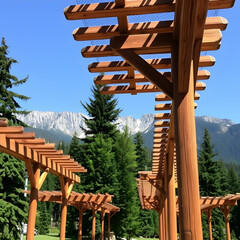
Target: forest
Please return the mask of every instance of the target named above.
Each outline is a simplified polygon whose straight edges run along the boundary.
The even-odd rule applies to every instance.
[[[117,237],[129,239],[135,237],[158,238],[158,215],[154,210],[142,210],[138,196],[136,179],[139,171],[151,170],[151,150],[145,147],[141,133],[137,133],[134,138],[126,127],[123,133],[118,131],[114,122],[121,112],[119,108],[117,99],[112,95],[101,95],[99,90],[100,86],[92,86],[92,95],[86,103],[81,103],[87,112],[89,118],[84,119],[86,126],[84,139],[79,139],[75,133],[69,146],[63,142],[57,143],[57,149],[61,149],[86,168],[89,172],[80,174],[81,184],[75,185],[73,191],[81,193],[108,193],[114,195],[113,204],[122,209],[112,218],[111,229]],[[28,206],[29,199],[25,197],[22,192],[24,188],[25,176],[24,163],[4,153],[0,153],[0,239],[19,239],[21,224],[27,220]],[[202,196],[222,196],[240,192],[240,166],[232,163],[224,164],[226,159],[218,160],[211,141],[211,137],[205,128],[198,158],[200,191]],[[8,47],[3,38],[0,48],[0,118],[8,118],[10,125],[26,125],[17,119],[15,113],[28,114],[28,111],[22,111],[18,100],[27,100],[30,98],[12,91],[18,86],[25,83],[28,78],[20,79],[11,74],[11,66],[18,61],[8,56]],[[43,203],[39,202],[36,226],[39,234],[48,234],[51,229],[59,227],[60,211],[61,205],[53,203]],[[225,239],[225,229],[224,216],[217,208],[212,215],[213,239]],[[68,207],[67,224],[67,235],[73,239],[77,236],[78,222],[78,211],[73,207]],[[232,239],[240,239],[240,206],[239,204],[231,210],[230,224]],[[53,175],[48,174],[47,178],[40,190],[61,190],[58,178]],[[83,234],[87,239],[91,234],[91,212],[85,211],[83,222]],[[202,213],[204,239],[208,239],[208,228],[206,214]],[[97,222],[97,237],[100,233],[100,223],[98,215]]]

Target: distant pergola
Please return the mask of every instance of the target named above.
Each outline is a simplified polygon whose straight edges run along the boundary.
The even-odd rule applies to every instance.
[[[78,240],[82,240],[82,223],[83,213],[87,210],[91,210],[93,218],[92,219],[92,240],[96,239],[95,238],[96,213],[98,210],[101,215],[101,240],[105,239],[104,238],[104,220],[105,214],[108,214],[108,232],[107,230],[108,240],[110,237],[110,220],[112,216],[121,210],[117,207],[111,204],[113,195],[105,194],[106,195],[100,194],[93,194],[79,193],[72,191],[67,201],[67,205],[73,206],[78,209],[79,213],[79,221]],[[53,202],[61,204],[63,199],[62,192],[54,191],[40,191],[38,197],[38,201],[45,202]],[[29,191],[22,191],[29,194]]]
[[[89,72],[120,72],[119,74],[109,75],[101,74],[94,79],[95,84],[106,84],[101,90],[101,94],[115,94],[128,93],[133,94],[155,92],[161,92],[156,97],[156,102],[164,102],[156,105],[155,109],[162,112],[155,115],[155,122],[152,171],[146,176],[146,180],[151,182],[163,194],[158,196],[160,224],[160,239],[177,240],[175,186],[178,186],[180,238],[186,240],[202,240],[201,211],[198,174],[196,134],[194,109],[196,105],[193,100],[198,100],[200,96],[197,92],[205,89],[205,83],[198,80],[207,80],[211,74],[207,71],[198,68],[214,66],[215,60],[212,56],[203,56],[202,52],[219,49],[222,37],[221,32],[226,29],[227,20],[221,17],[207,17],[208,10],[231,8],[234,4],[234,0],[144,0],[137,1],[117,0],[113,2],[106,2],[72,5],[66,8],[64,12],[67,20],[91,19],[117,17],[118,24],[114,25],[87,27],[82,27],[73,31],[73,36],[76,41],[109,39],[108,45],[88,46],[82,49],[82,56],[88,58],[95,58],[121,56],[125,61],[95,62],[89,65]],[[173,12],[175,18],[162,21],[142,22],[129,23],[129,16],[158,13],[162,13]],[[169,58],[161,58],[145,59],[144,54],[170,54]],[[161,227],[163,224],[168,229],[163,235]],[[177,178],[177,183],[174,177],[174,165]]]
[[[138,179],[138,191],[142,208],[145,209],[158,211],[156,212],[160,213],[161,211],[163,202],[166,197],[165,194],[163,184],[162,182],[156,182],[152,179],[150,173],[147,178],[144,171],[142,175],[140,171],[140,179]],[[235,194],[228,194],[224,196],[217,197],[205,196],[200,197],[199,202],[200,200],[200,206],[201,212],[205,212],[208,218],[209,234],[209,239],[212,240],[212,233],[211,218],[212,210],[215,208],[219,208],[224,215],[225,221],[226,230],[226,234],[227,240],[231,239],[230,235],[229,216],[231,210],[234,205],[237,205],[237,201],[240,200],[240,192]],[[163,236],[162,238],[166,237],[166,232],[169,231],[166,224],[164,219],[167,219],[166,214],[167,214],[164,210],[161,216],[159,224],[161,232]],[[176,210],[175,215],[179,215],[179,205],[178,198],[177,196],[174,205]]]
[[[8,119],[0,119],[0,151],[24,161],[29,177],[31,187],[31,191],[26,191],[30,196],[27,231],[27,240],[33,240],[37,209],[37,201],[48,201],[60,203],[62,205],[61,214],[60,240],[65,240],[67,210],[67,205],[75,206],[79,211],[79,239],[82,239],[82,217],[84,210],[91,209],[93,213],[93,219],[92,240],[95,240],[95,230],[96,212],[101,211],[102,232],[101,239],[103,238],[104,229],[103,231],[105,213],[108,213],[108,234],[109,236],[110,224],[110,218],[121,209],[109,203],[112,199],[113,195],[105,194],[106,195],[96,194],[98,195],[72,192],[72,189],[75,183],[80,183],[80,177],[74,174],[77,172],[83,173],[88,171],[68,155],[64,155],[62,150],[55,150],[55,144],[45,143],[45,139],[39,138],[35,138],[35,133],[24,132],[24,128],[20,126],[8,126]],[[47,191],[41,192],[39,191],[49,172],[59,177],[61,192],[54,191],[52,192]]]

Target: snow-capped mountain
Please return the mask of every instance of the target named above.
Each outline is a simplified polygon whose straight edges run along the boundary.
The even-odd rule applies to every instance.
[[[18,115],[17,117],[22,121],[28,125],[35,128],[46,130],[57,130],[62,132],[68,135],[72,136],[76,130],[78,137],[83,138],[84,134],[81,127],[85,127],[83,117],[87,116],[81,113],[65,112],[55,113],[57,112],[43,112],[33,111],[27,115]],[[152,126],[154,119],[154,114],[144,114],[140,119],[136,119],[130,116],[126,117],[119,117],[116,123],[118,124],[117,128],[122,132],[124,128],[127,125],[133,135],[139,131],[142,132],[146,132]]]

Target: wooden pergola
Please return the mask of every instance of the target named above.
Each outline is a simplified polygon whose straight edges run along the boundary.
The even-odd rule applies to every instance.
[[[31,240],[34,239],[34,232],[37,209],[38,195],[41,187],[48,174],[51,173],[59,177],[62,193],[61,202],[62,206],[61,215],[60,239],[65,239],[65,232],[67,212],[67,203],[71,193],[74,183],[80,183],[80,177],[74,174],[76,172],[86,172],[86,169],[72,159],[71,159],[69,155],[64,155],[62,150],[55,150],[54,144],[45,143],[45,139],[35,138],[35,133],[24,132],[24,128],[20,126],[8,126],[8,122],[7,119],[0,119],[0,151],[10,155],[25,162],[25,164],[28,174],[31,186],[29,208],[27,232],[27,240]]]
[[[108,45],[87,46],[82,49],[82,56],[88,58],[94,58],[120,56],[124,61],[95,62],[89,65],[89,72],[120,72],[119,74],[109,75],[99,75],[94,80],[95,84],[106,84],[101,90],[101,94],[113,94],[128,93],[133,94],[153,92],[161,92],[156,97],[156,101],[161,101],[165,103],[156,105],[156,110],[165,112],[158,113],[155,118],[160,121],[155,123],[154,145],[153,152],[153,166],[152,171],[148,178],[157,186],[159,181],[163,183],[161,188],[165,195],[159,195],[160,205],[160,221],[164,223],[168,230],[161,239],[177,240],[176,223],[174,161],[176,161],[179,209],[180,238],[186,240],[202,240],[202,229],[197,159],[197,150],[194,107],[196,107],[194,101],[200,98],[196,91],[205,90],[205,83],[198,80],[207,80],[211,74],[207,71],[198,68],[214,66],[215,60],[212,56],[203,56],[202,52],[216,50],[220,47],[222,36],[221,31],[225,30],[228,21],[221,17],[207,17],[208,10],[231,8],[234,4],[234,0],[151,0],[147,1],[143,0],[136,1],[122,0],[116,0],[112,2],[106,2],[72,5],[66,8],[64,12],[67,19],[73,20],[116,17],[118,24],[112,25],[79,28],[73,31],[73,36],[76,41],[109,39]],[[174,19],[150,22],[130,22],[128,16],[161,13],[174,12]],[[166,54],[170,57],[145,59],[144,54],[153,55]],[[159,69],[166,71],[160,73]]]
[[[105,193],[105,195],[101,194],[93,194],[79,193],[72,191],[67,200],[67,205],[73,206],[78,209],[79,213],[79,221],[78,240],[82,240],[82,225],[83,213],[87,210],[92,210],[92,240],[96,240],[95,239],[96,212],[99,211],[101,215],[101,240],[105,239],[104,238],[104,220],[105,214],[108,214],[108,232],[107,230],[108,240],[110,237],[110,219],[121,209],[111,204],[113,195],[108,195],[110,194]],[[63,196],[62,192],[56,191],[39,191],[38,196],[38,201],[45,202],[49,202],[62,203]],[[22,191],[29,194],[29,191]]]
[[[151,173],[147,173],[141,172],[140,175],[140,179],[138,179],[138,189],[141,205],[143,209],[148,209],[157,211],[163,219],[166,218],[165,214],[167,214],[164,210],[161,216],[162,206],[161,207],[162,202],[161,199],[164,199],[163,183],[161,182],[156,183],[152,181],[151,177]],[[208,197],[200,197],[199,202],[200,200],[200,206],[201,212],[205,212],[208,218],[209,234],[209,239],[212,240],[212,231],[211,220],[212,210],[215,208],[219,208],[224,215],[225,220],[226,232],[226,239],[229,240],[231,239],[230,234],[229,215],[234,205],[237,205],[237,201],[240,200],[240,192],[235,194],[228,194],[224,196],[216,197],[206,196]],[[167,239],[166,234],[169,230],[166,225],[164,221],[160,219],[159,226],[161,237],[161,239]],[[174,205],[176,210],[175,215],[179,215],[179,204],[178,197],[176,197]]]

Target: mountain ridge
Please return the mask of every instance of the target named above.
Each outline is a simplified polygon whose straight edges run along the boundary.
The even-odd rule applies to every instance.
[[[59,142],[61,138],[67,143],[70,141],[71,137],[76,130],[79,138],[84,138],[84,134],[81,128],[86,126],[82,117],[88,117],[82,113],[62,112],[44,112],[34,111],[25,116],[23,115],[17,115],[18,118],[33,128],[29,129],[36,132],[38,137],[45,137],[48,141],[52,141],[56,138],[55,142]],[[198,150],[202,140],[204,129],[207,128],[211,136],[212,142],[215,146],[214,151],[219,153],[218,157],[224,160],[225,162],[232,161],[240,163],[240,124],[235,124],[231,119],[223,119],[206,116],[196,116],[196,127]],[[153,140],[154,118],[154,114],[144,114],[141,118],[137,119],[131,116],[123,117],[119,117],[116,122],[118,124],[117,127],[122,132],[127,125],[133,136],[137,131],[142,132],[145,141],[145,145],[150,149],[152,148]]]

